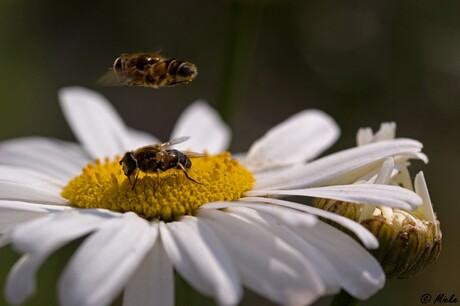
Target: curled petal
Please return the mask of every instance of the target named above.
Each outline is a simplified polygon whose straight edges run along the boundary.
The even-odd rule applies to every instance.
[[[312,246],[297,233],[300,232],[308,232],[311,226],[298,223],[299,224],[290,223],[288,227],[278,216],[266,214],[263,210],[259,210],[260,206],[268,206],[257,204],[259,205],[254,205],[250,208],[242,206],[236,207],[231,205],[227,210],[227,211],[258,224],[282,239],[302,254],[310,266],[325,285],[327,294],[332,294],[337,293],[340,289],[340,284],[338,281],[336,276],[337,272],[333,266],[322,253]],[[298,212],[297,214],[305,217],[305,213]],[[280,210],[290,210],[282,207],[279,207]]]
[[[375,184],[354,184],[352,185],[339,185],[302,189],[278,190],[254,190],[246,192],[246,196],[260,196],[283,195],[302,196],[332,199],[346,202],[350,202],[362,204],[368,204],[379,205],[410,210],[414,209],[422,204],[422,199],[414,192],[398,186]]]
[[[357,145],[360,146],[384,140],[390,140],[395,138],[396,132],[396,122],[383,122],[380,126],[379,130],[374,134],[371,128],[359,128],[357,135]]]
[[[247,198],[246,197],[245,201],[252,201],[256,203],[263,203],[265,205],[257,204],[253,204],[249,206],[258,209],[257,206],[268,206],[264,203],[268,203],[274,204],[281,207],[294,209],[296,211],[301,211],[310,214],[326,218],[331,220],[343,226],[353,232],[361,241],[367,248],[378,248],[378,241],[368,230],[358,223],[352,220],[342,216],[324,210],[309,206],[287,201],[282,200],[278,199],[257,197]],[[299,226],[292,222],[284,223],[292,227]],[[307,214],[300,214],[299,215],[304,216]],[[300,225],[301,223],[297,223]]]
[[[380,265],[375,258],[356,241],[346,234],[323,222],[319,222],[311,231],[304,231],[299,234],[309,243],[323,254],[334,266],[337,272],[337,278],[343,288],[354,297],[363,300],[368,298],[384,286],[385,280],[385,275]]]
[[[422,212],[425,219],[436,224],[436,217],[433,208],[425,179],[423,172],[419,172],[416,176],[414,181],[414,185],[416,193],[422,197],[423,201],[423,205],[419,208]]]
[[[268,201],[264,201],[266,198],[250,198],[246,197],[237,202],[214,202],[206,204],[200,207],[200,209],[220,209],[234,207],[246,207],[254,209],[275,217],[281,220],[285,223],[295,226],[301,225],[306,227],[310,227],[315,225],[319,220],[313,215],[303,213],[299,213],[299,211],[276,205],[267,205]],[[264,203],[262,206],[260,202]],[[260,201],[256,200],[260,199]]]
[[[300,166],[283,171],[277,174],[271,174],[260,178],[255,184],[254,189],[270,188],[285,189],[305,187],[311,187],[338,184],[347,184],[352,183],[370,171],[380,166],[387,157],[394,156],[404,155],[408,158],[418,158],[427,161],[426,156],[421,153],[422,145],[420,142],[409,139],[397,139],[393,140],[388,140],[346,150],[318,159],[305,165]]]

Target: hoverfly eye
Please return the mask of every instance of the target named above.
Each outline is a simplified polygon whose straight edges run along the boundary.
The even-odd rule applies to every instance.
[[[126,176],[130,176],[137,168],[137,161],[134,156],[132,152],[127,152],[119,163],[122,167],[123,171]]]
[[[187,77],[191,76],[195,74],[195,68],[187,64],[183,64],[179,69],[178,73],[183,76],[187,76]]]
[[[119,57],[115,60],[113,67],[114,67],[114,70],[119,71],[123,70],[122,69],[122,59],[123,58]]]
[[[187,159],[184,166],[186,169],[190,169],[192,165],[192,164],[191,160],[187,158]]]
[[[132,154],[129,154],[125,162],[124,169],[125,167],[125,173],[127,173],[129,175],[138,167],[137,162],[137,161]]]

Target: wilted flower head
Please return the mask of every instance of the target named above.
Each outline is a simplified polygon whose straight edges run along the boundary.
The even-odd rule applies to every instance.
[[[359,222],[373,233],[379,241],[379,248],[370,251],[381,264],[388,278],[406,278],[417,274],[436,260],[441,252],[442,235],[439,221],[435,215],[423,172],[419,172],[415,177],[413,185],[408,168],[410,164],[406,156],[394,156],[384,161],[381,167],[371,171],[357,182],[365,181],[371,184],[378,184],[399,185],[409,190],[415,191],[423,200],[423,204],[413,212],[404,209],[353,203],[346,205],[339,201],[322,199],[315,199],[316,207],[342,215]],[[357,136],[357,142],[359,146],[363,146],[380,141],[393,139],[395,137],[396,123],[382,123],[380,130],[373,135],[371,128],[359,129]]]

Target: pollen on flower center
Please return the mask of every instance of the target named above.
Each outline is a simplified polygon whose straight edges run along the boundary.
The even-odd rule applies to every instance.
[[[196,183],[186,178],[182,170],[178,169],[170,169],[163,172],[146,174],[141,172],[134,189],[123,172],[118,159],[112,160],[107,159],[103,162],[97,160],[94,164],[90,163],[83,170],[82,174],[72,179],[62,191],[62,196],[67,199],[75,206],[81,208],[103,208],[119,212],[125,212],[132,211],[149,220],[158,219],[169,221],[186,214],[191,214],[202,205],[210,202],[221,201],[230,201],[239,199],[244,192],[252,188],[254,181],[252,174],[231,157],[230,153],[225,152],[220,154],[201,158],[192,159],[193,166],[188,172],[189,176],[201,184]]]

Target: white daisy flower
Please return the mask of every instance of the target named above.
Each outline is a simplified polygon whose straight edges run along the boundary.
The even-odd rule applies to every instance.
[[[398,185],[415,192],[423,199],[423,204],[414,211],[409,211],[405,209],[365,204],[344,205],[336,201],[323,199],[317,201],[314,206],[346,216],[362,224],[367,228],[378,238],[380,246],[371,252],[381,264],[388,278],[407,278],[420,272],[437,259],[441,251],[442,237],[439,221],[435,215],[423,172],[419,172],[415,177],[413,185],[408,167],[410,163],[407,156],[388,157],[380,167],[376,167],[355,182],[358,183],[382,184],[391,185]],[[373,143],[395,139],[396,131],[396,124],[392,122],[381,123],[380,129],[374,134],[371,128],[361,128],[357,134],[357,146],[364,146]]]
[[[173,268],[200,293],[214,298],[218,305],[236,305],[241,300],[243,285],[274,302],[285,305],[307,305],[323,295],[336,293],[342,288],[358,299],[366,299],[384,285],[385,277],[380,265],[360,244],[340,231],[319,220],[317,216],[331,219],[352,231],[366,248],[376,248],[378,244],[374,236],[357,223],[338,215],[281,198],[289,196],[321,197],[343,201],[412,209],[422,204],[422,199],[413,192],[397,186],[347,183],[360,176],[390,156],[404,156],[424,159],[419,141],[407,139],[394,139],[347,150],[312,161],[335,141],[340,131],[330,116],[316,110],[308,110],[298,113],[272,129],[254,144],[240,162],[224,151],[230,142],[230,132],[218,115],[203,102],[197,102],[188,108],[180,118],[170,138],[191,135],[191,140],[176,147],[208,152],[207,157],[192,159],[193,165],[188,173],[198,184],[186,178],[180,169],[171,169],[155,175],[140,173],[134,190],[118,163],[122,154],[146,144],[159,143],[153,136],[126,127],[111,105],[98,93],[78,87],[62,89],[59,96],[64,113],[80,145],[52,139],[33,137],[7,141],[0,144],[0,232],[4,234],[0,244],[10,244],[23,255],[9,272],[5,293],[8,303],[19,304],[35,293],[35,275],[42,262],[54,251],[70,241],[81,237],[85,238],[63,272],[58,285],[58,296],[60,305],[107,305],[123,291],[124,305],[174,305]]]

